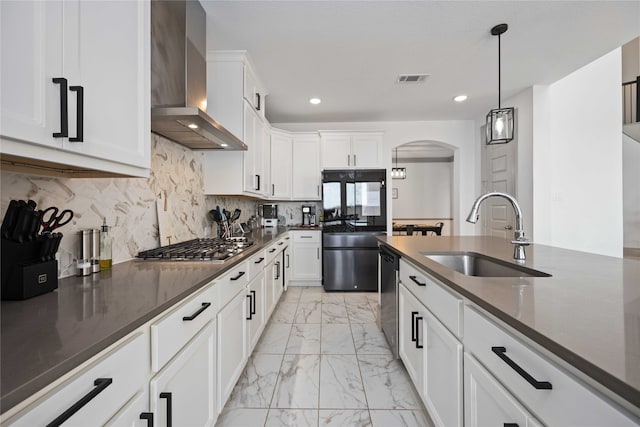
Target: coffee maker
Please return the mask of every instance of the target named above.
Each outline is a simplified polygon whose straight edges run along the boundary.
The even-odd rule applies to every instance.
[[[262,219],[262,227],[277,227],[278,223],[278,213],[277,204],[264,204],[259,206],[259,214]]]
[[[316,226],[316,205],[302,205],[302,226]]]

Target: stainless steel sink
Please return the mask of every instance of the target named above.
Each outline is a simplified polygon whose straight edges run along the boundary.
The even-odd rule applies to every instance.
[[[486,277],[551,277],[551,275],[546,273],[522,266],[516,265],[502,260],[477,253],[471,252],[420,252],[427,258],[444,266],[467,276]]]

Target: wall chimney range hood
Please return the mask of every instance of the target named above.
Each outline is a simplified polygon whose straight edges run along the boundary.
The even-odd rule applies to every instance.
[[[239,139],[206,113],[206,15],[199,1],[176,1],[152,0],[151,8],[151,131],[192,149],[205,150],[247,150],[247,146]]]

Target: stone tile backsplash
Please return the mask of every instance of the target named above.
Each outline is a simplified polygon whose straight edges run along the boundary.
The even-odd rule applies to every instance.
[[[188,149],[152,133],[151,138],[151,169],[149,178],[56,178],[8,172],[1,172],[0,214],[2,218],[11,199],[33,199],[41,210],[53,205],[61,209],[71,209],[74,213],[73,221],[57,230],[64,234],[58,254],[60,278],[76,274],[74,260],[78,250],[77,232],[82,229],[99,228],[105,217],[113,236],[113,263],[123,262],[132,258],[140,251],[160,246],[156,201],[160,194],[164,194],[169,202],[173,231],[177,242],[205,236],[205,227],[217,228],[209,219],[208,211],[218,206],[233,211],[236,207],[242,210],[240,221],[244,222],[256,212],[257,201],[248,198],[236,197],[207,196],[203,194],[202,154]]]

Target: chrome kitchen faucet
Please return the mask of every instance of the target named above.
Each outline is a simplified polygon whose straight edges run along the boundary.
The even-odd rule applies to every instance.
[[[493,196],[502,197],[509,200],[515,211],[516,219],[516,228],[514,234],[514,239],[511,243],[515,245],[513,258],[519,262],[525,262],[525,251],[524,247],[530,245],[531,243],[524,235],[522,215],[521,209],[516,199],[512,196],[506,193],[496,192],[489,192],[477,198],[474,203],[466,221],[470,223],[477,223],[479,216],[479,208],[481,203],[486,199]]]

